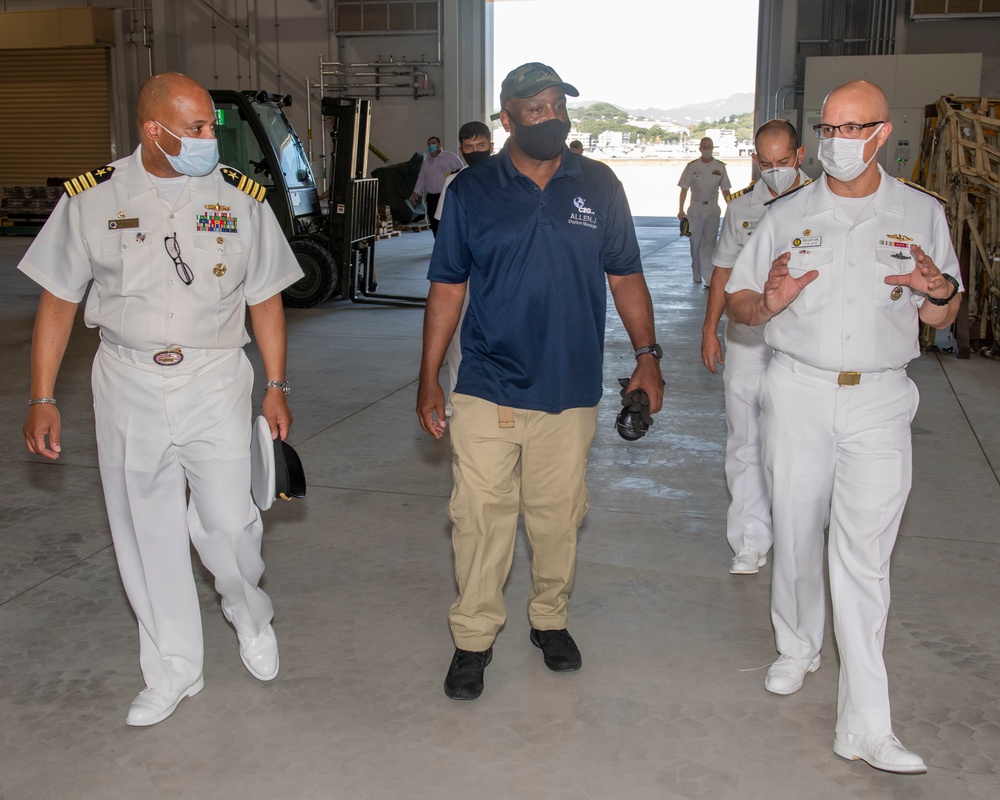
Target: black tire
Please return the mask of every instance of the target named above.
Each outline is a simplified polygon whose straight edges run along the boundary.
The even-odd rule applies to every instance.
[[[331,296],[338,285],[339,272],[335,258],[322,240],[301,239],[290,242],[290,246],[300,266],[305,274],[300,280],[282,292],[283,306],[295,308],[308,308],[323,302]]]

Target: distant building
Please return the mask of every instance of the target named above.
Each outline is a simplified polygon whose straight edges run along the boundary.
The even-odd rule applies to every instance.
[[[598,143],[601,148],[620,147],[630,143],[630,134],[618,131],[605,131],[598,136]]]
[[[582,144],[585,151],[587,151],[593,148],[593,136],[588,133],[584,133],[571,129],[571,130],[568,136],[568,141],[579,140]]]
[[[730,157],[737,157],[740,153],[735,130],[727,129],[709,129],[704,133],[707,137],[712,139],[714,144],[714,155],[721,158]]]

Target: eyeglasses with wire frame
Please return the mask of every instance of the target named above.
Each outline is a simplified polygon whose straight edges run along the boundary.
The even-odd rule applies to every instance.
[[[194,275],[190,267],[182,260],[180,248],[176,238],[176,231],[173,235],[164,237],[164,242],[166,251],[174,263],[177,275],[185,285],[189,285],[193,283]]]
[[[839,132],[841,137],[849,139],[859,139],[864,130],[879,125],[884,124],[884,121],[879,120],[874,122],[864,123],[846,123],[835,126],[821,123],[811,126],[819,139],[825,139],[832,138]]]

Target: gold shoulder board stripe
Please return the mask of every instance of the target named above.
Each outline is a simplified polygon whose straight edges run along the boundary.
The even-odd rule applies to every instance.
[[[72,197],[110,179],[115,170],[114,166],[106,165],[83,174],[72,179],[65,181],[63,185],[68,196]]]
[[[755,184],[755,181],[751,181],[749,185],[738,191],[730,195],[730,201],[736,199],[745,194],[749,193],[753,188]]]
[[[787,198],[814,181],[810,179],[805,181],[798,186],[766,202],[764,205],[768,206],[780,200]]]
[[[896,179],[901,183],[909,187],[926,194],[936,199],[943,204],[947,204],[947,199],[939,195],[933,191],[922,186],[900,177]]]
[[[236,170],[229,167],[224,167],[219,170],[224,180],[246,194],[259,202],[263,202],[267,192],[266,188]]]

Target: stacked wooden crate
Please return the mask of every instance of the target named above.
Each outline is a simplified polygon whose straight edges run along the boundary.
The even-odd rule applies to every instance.
[[[944,96],[925,110],[925,126],[920,156],[914,174],[915,181],[945,198],[954,244],[962,266],[966,289],[967,313],[960,314],[956,339],[959,357],[967,357],[973,348],[987,355],[1000,358],[1000,99],[981,97],[962,97]]]

